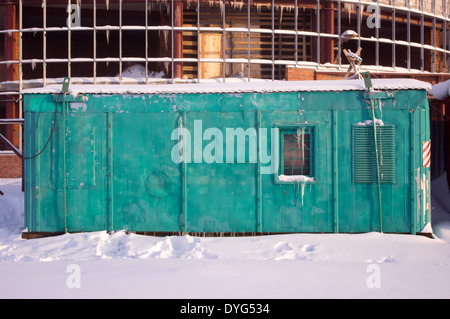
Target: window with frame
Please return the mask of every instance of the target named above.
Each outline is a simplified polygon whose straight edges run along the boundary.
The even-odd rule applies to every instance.
[[[314,173],[314,157],[313,159],[314,154],[313,150],[314,146],[314,127],[302,126],[301,127],[289,129],[281,129],[280,134],[282,149],[282,158],[280,162],[281,166],[281,171],[280,173],[286,176],[302,176],[313,177]]]

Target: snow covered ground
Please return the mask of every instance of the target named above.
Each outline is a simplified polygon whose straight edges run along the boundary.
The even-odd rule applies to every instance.
[[[269,298],[282,299],[301,298],[450,298],[450,195],[446,188],[445,175],[432,183],[434,239],[418,236],[375,233],[359,234],[301,234],[249,237],[220,238],[185,236],[151,237],[125,233],[121,231],[110,234],[102,231],[28,240],[20,239],[23,226],[23,197],[20,180],[0,179],[0,189],[6,194],[0,197],[0,298],[151,298],[214,299]]]

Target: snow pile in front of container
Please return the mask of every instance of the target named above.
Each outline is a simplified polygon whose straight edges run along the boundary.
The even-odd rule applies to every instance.
[[[138,258],[145,259],[158,258],[162,259],[171,258],[180,258],[184,259],[199,258],[218,258],[218,256],[209,252],[202,246],[198,237],[193,237],[188,235],[182,236],[170,236],[159,238],[155,238],[138,235],[132,233],[128,234],[124,231],[120,231],[109,234],[104,231],[98,240],[96,251],[96,256],[106,259],[115,258]]]

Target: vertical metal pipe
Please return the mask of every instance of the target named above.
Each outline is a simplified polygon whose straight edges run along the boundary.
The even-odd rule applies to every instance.
[[[448,37],[448,44],[447,42],[448,48],[445,49],[450,50],[450,30],[449,28]],[[450,55],[449,53],[448,59],[448,63],[449,73],[450,71]],[[445,18],[448,19],[449,17],[448,13],[446,11],[445,13]],[[450,24],[449,25],[450,27]]]
[[[47,48],[46,39],[46,26],[47,22],[46,19],[47,11],[46,9],[47,5],[47,1],[45,0],[43,0],[42,6],[43,12],[43,57],[43,61],[42,65],[43,69],[43,86],[46,86],[46,46]]]
[[[145,83],[149,82],[148,81],[148,0],[145,0]]]
[[[449,25],[449,30],[446,29],[446,32],[448,36],[447,41],[447,47],[443,47],[447,50],[450,50],[450,22]],[[447,65],[448,70],[450,73],[450,53],[448,56]],[[445,12],[444,18],[445,16],[445,19],[448,19],[449,15],[447,11],[449,10],[447,6]]]
[[[295,33],[295,64],[297,68],[298,60],[298,0],[295,0],[295,8],[294,15],[295,23],[294,21]]]
[[[275,5],[274,0],[272,0],[271,7],[272,9],[271,14],[272,32],[272,38],[271,36],[272,44],[271,48],[272,52],[272,81],[274,81],[275,73],[275,46],[274,48],[275,40],[275,35],[274,30],[275,32],[274,15]]]
[[[375,61],[377,69],[378,71],[379,63],[379,30],[380,28],[375,27],[376,46],[375,49]],[[377,7],[379,8],[378,0],[376,2]]]
[[[71,16],[70,18],[71,12],[71,8],[70,10],[71,4],[71,0],[68,0],[67,8],[67,12],[68,16],[67,21],[68,32],[67,37],[67,44],[68,42],[67,51],[67,76],[70,77],[71,77]]]
[[[171,0],[171,81],[173,84],[174,80],[174,69],[175,71],[174,62],[174,0]]]
[[[223,78],[223,82],[225,82],[226,74],[226,64],[225,62],[226,58],[225,54],[226,52],[225,48],[226,44],[226,34],[225,30],[226,26],[225,7],[225,0],[222,0],[222,26],[223,30],[222,35],[222,57],[223,61],[222,66]]]
[[[447,31],[447,21],[445,17],[442,21],[443,21],[443,39],[442,48],[445,50],[447,50],[447,46],[446,44],[447,40],[446,36],[447,37],[446,33]],[[442,72],[447,72],[447,54],[448,53],[444,52],[443,59],[443,67]],[[443,16],[446,17],[447,10],[446,7],[446,0],[443,0]]]
[[[19,0],[19,102],[18,100],[19,106],[19,112],[18,117],[22,119],[24,118],[23,111],[22,91],[23,89],[23,71],[22,67],[23,51],[22,53],[23,47],[23,33],[22,35],[23,22],[22,18],[23,14],[22,0]],[[23,151],[23,133],[24,127],[22,124],[20,128],[20,133],[19,150]],[[22,160],[22,174],[24,172],[24,164]],[[24,174],[22,176],[22,186],[24,179]]]
[[[201,44],[200,37],[200,0],[197,0],[197,42],[197,82],[200,82],[200,42]]]
[[[123,42],[122,35],[122,11],[123,5],[122,0],[120,0],[119,3],[119,81],[120,85],[122,82],[122,40]]]
[[[248,82],[250,82],[251,76],[251,62],[250,64],[251,56],[251,49],[250,51],[251,43],[251,10],[250,1],[252,0],[248,0],[247,5],[247,17],[248,37],[247,55],[248,65],[248,71],[247,69]]]
[[[5,46],[4,50],[5,60],[14,61],[14,62],[6,66],[5,79],[8,81],[15,81],[20,80],[20,74],[19,76],[20,66],[15,62],[20,61],[19,42],[20,44],[20,35],[16,32],[18,28],[16,15],[17,11],[17,5],[11,1],[4,5],[4,15],[0,18],[4,19],[4,26],[6,30],[13,30],[4,35]],[[17,114],[16,95],[12,95],[10,96],[6,96],[5,107],[5,114],[6,118],[21,118],[21,113]],[[5,132],[6,138],[12,142],[16,146],[20,146],[21,142],[16,135],[16,126],[5,126]]]
[[[342,53],[342,40],[340,36],[342,31],[341,26],[341,1],[339,0],[338,3],[338,9],[337,26],[338,30],[337,31],[339,36],[338,41],[338,63],[340,69],[342,63],[341,59]],[[335,61],[330,61],[328,62],[333,63]],[[327,62],[329,61],[325,61]]]
[[[359,4],[357,6],[357,28],[358,40],[357,45],[358,43],[358,48],[361,47],[361,4],[361,0],[359,0]],[[339,35],[339,42],[340,40],[340,33]]]
[[[431,68],[434,74],[435,72],[436,74],[436,65],[437,61],[436,52],[436,0],[433,0],[433,40],[432,38],[434,50],[433,51],[433,60],[431,63]]]
[[[316,19],[316,30],[317,34],[316,53],[316,61],[319,66],[320,62],[320,0],[317,0]]]
[[[96,84],[96,70],[97,66],[96,57],[96,33],[97,35],[96,28],[96,4],[96,0],[93,0],[93,83]]]
[[[423,73],[424,69],[424,46],[423,48],[424,42],[424,7],[423,0],[420,1],[421,11],[421,18],[420,35],[421,49],[420,47],[421,65],[421,70]]]
[[[393,41],[391,49],[393,50],[391,52],[392,56],[392,67],[395,71],[396,63],[396,47],[395,43],[396,35],[396,29],[395,18],[396,14],[395,5],[395,0],[391,0],[393,1],[392,16],[392,41]]]
[[[183,25],[183,2],[178,0],[174,3],[172,0],[172,12],[173,44],[173,59],[181,59],[183,56],[183,35],[181,30],[175,30],[175,28],[181,28]],[[174,62],[173,64],[174,72],[172,78],[182,78],[182,66],[183,66],[182,62]]]
[[[23,27],[23,9],[22,0],[19,0],[19,93],[22,91],[23,87],[23,67],[22,63],[23,57],[23,35],[22,31]],[[19,105],[21,108],[22,104],[22,99],[20,94],[19,96]],[[20,112],[20,118],[24,118],[22,116],[22,112]]]
[[[411,18],[410,5],[410,0],[407,0],[407,5],[408,9],[407,14],[407,40],[408,44],[407,51],[407,68],[409,72],[411,68],[411,33],[410,22]]]
[[[340,31],[337,32],[340,33],[341,25],[341,0],[336,0],[337,4],[333,3],[336,1],[328,1],[322,2],[321,6],[319,30],[327,34],[334,34],[336,29]],[[329,62],[332,63],[335,61],[334,56],[339,57],[334,51],[335,39],[327,36],[322,40],[321,38],[320,51],[320,61],[323,63]],[[337,12],[337,17],[335,22],[335,7]],[[338,49],[339,51],[339,38],[338,41]]]

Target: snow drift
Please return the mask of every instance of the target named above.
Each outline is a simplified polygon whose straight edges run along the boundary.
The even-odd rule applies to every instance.
[[[198,237],[189,235],[160,237],[144,236],[118,231],[110,234],[104,231],[63,235],[39,239],[23,240],[20,235],[23,228],[23,194],[21,190],[21,180],[0,180],[0,189],[6,193],[0,197],[0,298],[7,298],[450,298],[450,195],[445,185],[445,175],[432,183],[433,228],[436,236],[432,239],[421,236],[376,233],[356,234],[297,234],[249,237]],[[74,287],[67,284],[73,264],[80,272],[80,285]],[[373,275],[379,275],[379,286],[372,286],[370,282]]]

